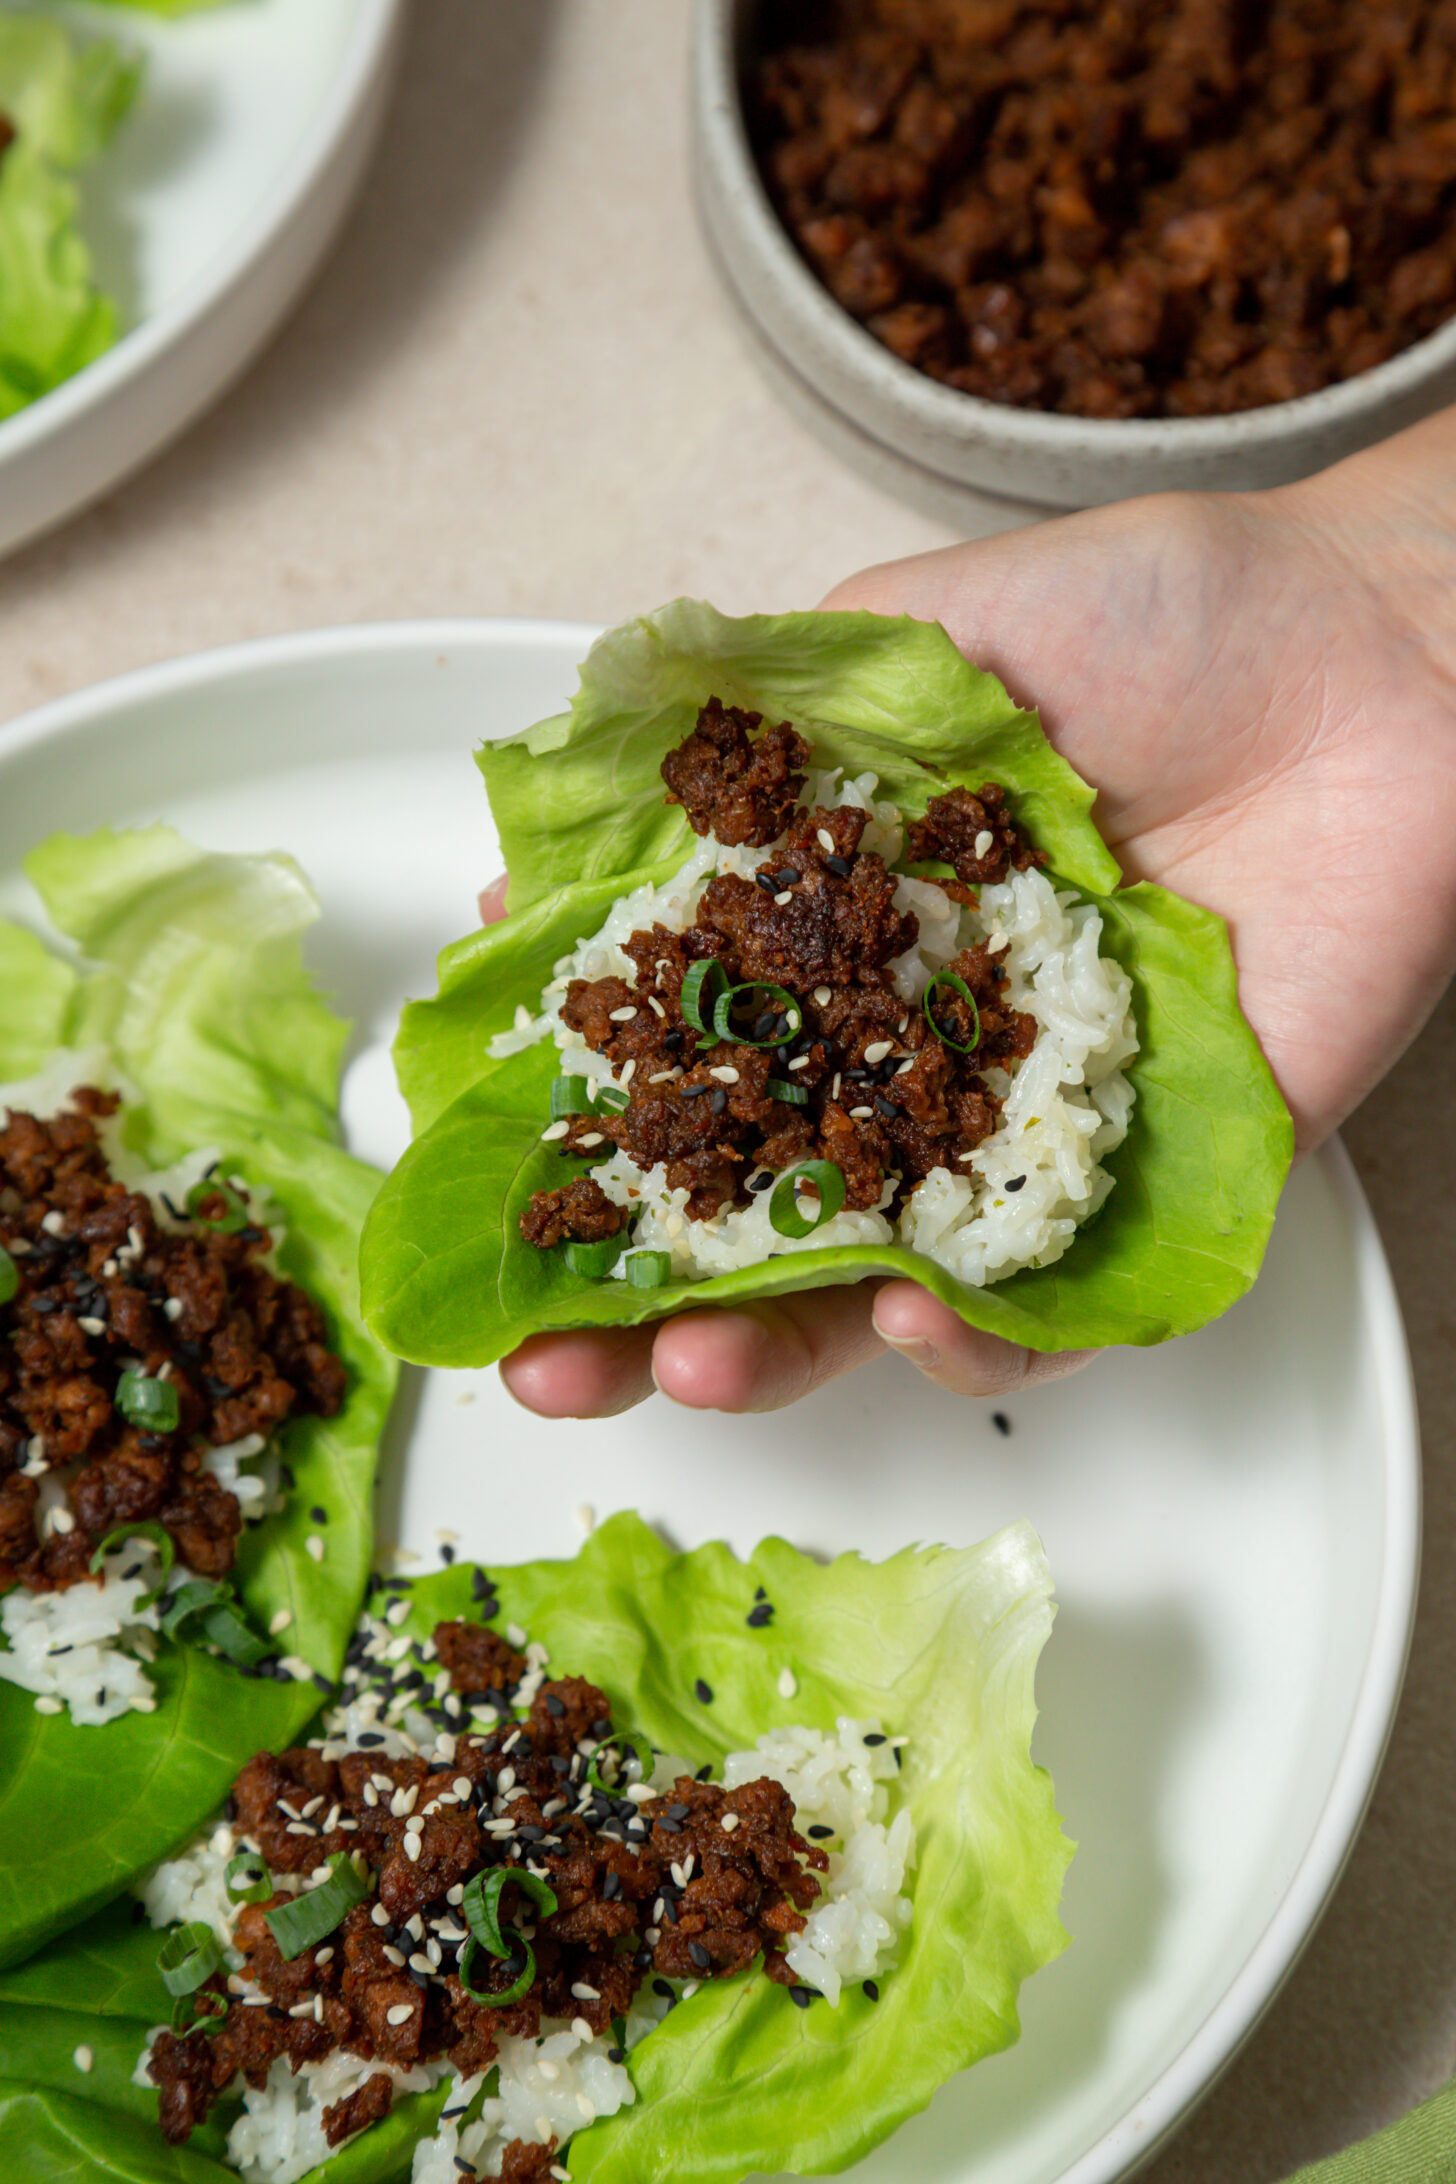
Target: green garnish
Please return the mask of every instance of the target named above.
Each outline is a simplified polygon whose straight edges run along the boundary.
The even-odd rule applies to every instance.
[[[808,1105],[809,1096],[806,1089],[789,1081],[770,1078],[767,1082],[765,1088],[769,1096],[789,1105],[800,1107]]]
[[[202,1180],[190,1189],[185,1200],[185,1211],[202,1226],[217,1233],[234,1234],[250,1225],[250,1215],[246,1202],[233,1186],[215,1178]],[[218,1199],[222,1199],[224,1210],[219,1214],[205,1213],[202,1209]]]
[[[622,1111],[628,1104],[629,1095],[619,1087],[609,1084],[601,1084],[593,1095],[590,1079],[577,1075],[563,1075],[554,1079],[550,1089],[550,1112],[553,1120],[566,1119],[577,1114],[597,1114]]]
[[[465,1887],[461,1906],[472,1936],[460,1953],[456,1972],[464,1991],[480,2004],[499,2008],[522,1998],[530,1989],[535,1977],[535,1958],[529,1942],[517,1932],[504,1933],[499,1923],[499,1902],[504,1886],[515,1885],[545,1916],[555,1912],[559,1901],[548,1884],[535,1875],[517,1868],[497,1868],[477,1876]],[[499,1960],[512,1962],[518,1948],[524,1955],[524,1968],[507,1989],[493,1993],[474,1987],[469,1968],[477,1945]]]
[[[590,1242],[567,1240],[564,1249],[565,1262],[572,1271],[589,1279],[602,1279],[609,1273],[626,1246],[626,1231],[621,1231],[615,1236]]]
[[[115,1396],[115,1407],[128,1422],[144,1431],[163,1434],[174,1432],[180,1423],[180,1403],[177,1388],[168,1381],[147,1375],[136,1369],[128,1369],[120,1375]]]
[[[643,1249],[629,1253],[626,1262],[626,1280],[630,1286],[647,1289],[663,1286],[671,1279],[672,1261],[669,1252]]]
[[[14,1257],[4,1247],[0,1247],[0,1305],[10,1302],[18,1292],[20,1279],[18,1269]]]
[[[956,973],[944,970],[932,976],[923,998],[923,1009],[928,1026],[943,1045],[963,1054],[973,1053],[980,1042],[981,1034],[979,1010],[973,993],[965,981]],[[932,996],[939,985],[953,989],[970,1010],[974,1029],[970,1042],[964,1045],[951,1037],[936,1021],[931,1008]]]
[[[175,1542],[162,1524],[155,1520],[138,1520],[115,1527],[104,1535],[93,1551],[88,1566],[92,1574],[99,1572],[106,1555],[124,1541],[134,1538],[146,1538],[156,1546],[161,1557],[162,1567],[157,1586],[137,1599],[138,1607],[148,1605],[160,1596],[166,1578],[174,1563],[176,1552]]]
[[[344,1852],[334,1853],[329,1859],[329,1879],[304,1894],[263,1914],[284,1961],[291,1961],[335,1930],[349,1909],[369,1896],[371,1886]]]
[[[713,1033],[722,1041],[769,1049],[785,1044],[797,1035],[802,1027],[802,1013],[799,1002],[785,989],[769,982],[752,981],[727,988],[712,1004],[711,1020]],[[762,1002],[755,1007],[753,1030],[746,1034],[732,1029],[731,1017],[734,1010],[744,1011],[749,1005],[742,997],[755,994],[769,997],[773,1004],[772,1012]],[[785,1028],[767,1037],[752,1036],[769,1012],[777,1019],[786,1018]]]
[[[157,1958],[157,1969],[168,1992],[174,1996],[189,1996],[208,1979],[221,1963],[221,1946],[211,1928],[201,1921],[192,1921],[166,1935]]]
[[[174,2034],[184,2038],[196,2031],[209,2036],[226,2023],[227,2006],[213,1991],[178,1996],[171,2013],[171,2028]]]
[[[832,1219],[843,1205],[846,1189],[844,1173],[836,1164],[821,1159],[799,1164],[781,1175],[769,1198],[769,1216],[772,1227],[779,1234],[796,1239],[807,1236]],[[812,1218],[806,1216],[798,1202],[798,1191],[803,1184],[817,1187],[819,1198],[818,1210]]]
[[[708,958],[694,963],[685,975],[680,989],[679,1004],[682,1014],[695,1029],[710,1039],[713,1035],[713,1019],[719,1000],[731,990],[722,964],[715,958]]]
[[[271,1876],[267,1865],[259,1852],[240,1851],[230,1859],[225,1869],[225,1884],[231,1900],[249,1903],[267,1902],[273,1893]]]
[[[198,1617],[201,1628],[186,1635],[186,1642],[211,1644],[240,1667],[251,1667],[270,1657],[273,1647],[253,1630],[236,1598],[233,1587],[224,1581],[192,1579],[177,1588],[167,1599],[160,1618],[160,1627],[168,1637],[183,1638],[183,1625]]]
[[[621,1770],[628,1760],[635,1764],[642,1779],[646,1780],[651,1772],[651,1746],[620,1732],[596,1746],[586,1764],[585,1777],[589,1785],[609,1796],[620,1795],[621,1783],[620,1778]],[[609,1783],[601,1774],[599,1763],[602,1755],[615,1750],[619,1753],[618,1777]]]

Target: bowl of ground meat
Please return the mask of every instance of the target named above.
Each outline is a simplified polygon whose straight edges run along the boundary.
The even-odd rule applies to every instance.
[[[693,71],[695,188],[707,243],[778,387],[844,450],[946,506],[980,490],[1052,506],[1086,505],[1162,488],[1257,488],[1303,476],[1456,398],[1456,0],[958,0],[698,0]]]

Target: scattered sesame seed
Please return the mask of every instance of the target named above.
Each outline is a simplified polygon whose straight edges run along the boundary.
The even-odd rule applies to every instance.
[[[584,2042],[589,2041],[595,2036],[589,2023],[584,2017],[576,2016],[571,2020],[571,2028],[578,2038]]]
[[[783,889],[774,894],[773,899],[776,906],[783,906],[791,900],[791,890]]]
[[[872,1107],[867,1105],[857,1105],[848,1111],[851,1119],[867,1119],[872,1117],[874,1111]]]
[[[988,954],[996,954],[1009,947],[1009,936],[1000,932],[994,932],[988,936],[986,945]]]
[[[862,1984],[862,1992],[872,2001],[878,2001],[880,1994],[878,1983],[873,1979],[866,1979]]]
[[[798,1688],[797,1679],[791,1668],[785,1666],[780,1672],[777,1685],[779,1695],[789,1700],[797,1695]]]
[[[576,1506],[575,1519],[578,1527],[584,1536],[590,1535],[596,1525],[596,1514],[593,1504],[583,1503]]]
[[[808,1067],[812,1058],[809,1054],[792,1058],[787,1065],[789,1071],[799,1071]]]
[[[603,1133],[594,1131],[585,1133],[576,1141],[579,1148],[584,1149],[593,1149],[604,1142]]]
[[[816,837],[818,844],[826,853],[832,854],[836,851],[834,839],[827,829],[821,827],[817,831]]]
[[[406,1856],[413,1862],[418,1862],[420,1855],[420,1842],[418,1836],[407,1834],[403,1840],[403,1846]]]
[[[815,1991],[801,1985],[792,1985],[788,1991],[791,1999],[798,2008],[806,2010],[817,1997]]]
[[[634,1020],[638,1013],[637,1007],[633,1005],[628,1005],[610,1012],[609,1020],[616,1023],[625,1023]]]
[[[293,1620],[293,1611],[285,1607],[275,1612],[268,1624],[268,1632],[270,1636],[278,1636],[290,1626]]]
[[[413,2004],[400,2003],[392,2006],[386,2011],[386,2022],[391,2026],[403,2025],[415,2013]]]
[[[711,1067],[708,1073],[712,1078],[723,1084],[736,1084],[739,1080],[739,1072],[736,1067],[725,1065]]]
[[[983,829],[976,835],[973,846],[974,855],[978,859],[983,859],[988,855],[994,845],[994,835],[989,829]]]
[[[308,1535],[305,1541],[306,1552],[318,1563],[322,1563],[325,1558],[326,1550],[326,1544],[323,1538],[316,1533]]]
[[[582,2001],[590,2000],[594,2001],[600,1999],[600,1991],[585,1982],[579,1981],[572,1984],[570,1991],[573,1998]]]
[[[864,1052],[864,1062],[870,1066],[877,1066],[891,1053],[893,1044],[891,1040],[885,1039],[874,1042],[867,1046]]]
[[[562,1119],[551,1124],[540,1133],[541,1142],[554,1142],[563,1139],[567,1136],[570,1126],[569,1121]]]
[[[720,1824],[725,1833],[731,1833],[736,1831],[740,1824],[740,1820],[737,1813],[730,1811],[722,1815]]]
[[[88,2073],[92,2070],[94,2062],[94,2052],[90,2046],[83,2044],[76,2047],[73,2053],[73,2061],[76,2068],[83,2073]]]
[[[175,1297],[169,1297],[163,1307],[164,1316],[171,1322],[175,1323],[183,1317],[184,1305],[182,1299]]]
[[[695,1682],[694,1688],[695,1696],[702,1705],[710,1705],[713,1700],[713,1691],[710,1685],[700,1676]]]
[[[992,1422],[997,1431],[1004,1437],[1009,1437],[1012,1431],[1012,1423],[1008,1415],[1003,1412],[997,1411],[992,1414]]]
[[[69,1510],[61,1506],[57,1506],[51,1511],[50,1522],[52,1530],[58,1534],[67,1535],[75,1529],[75,1519]]]

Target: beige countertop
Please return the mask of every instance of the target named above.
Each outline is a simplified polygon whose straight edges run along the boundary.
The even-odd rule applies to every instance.
[[[0,566],[0,717],[153,659],[285,629],[389,617],[521,614],[611,621],[686,591],[734,612],[806,605],[853,568],[948,541],[950,529],[860,481],[778,406],[745,354],[694,230],[686,182],[686,0],[417,0],[398,94],[371,178],[338,248],[277,340],[206,420],[108,500]],[[1435,1021],[1345,1132],[1393,1259],[1415,1359],[1427,1461],[1425,1577],[1409,1681],[1373,1810],[1324,1924],[1245,2053],[1148,2173],[1150,2184],[1262,2184],[1398,2115],[1456,2070],[1456,1484],[1456,1151],[1450,1130],[1456,1009],[1449,994]]]

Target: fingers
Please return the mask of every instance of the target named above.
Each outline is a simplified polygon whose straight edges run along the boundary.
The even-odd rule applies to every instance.
[[[684,1407],[742,1413],[772,1410],[794,1402],[830,1380],[882,1353],[883,1345],[873,1326],[873,1284],[821,1289],[776,1300],[764,1300],[738,1308],[689,1312],[661,1323],[651,1357],[653,1377],[662,1394]]]
[[[873,1325],[879,1338],[936,1385],[961,1396],[982,1397],[1001,1395],[1065,1376],[1083,1367],[1095,1352],[1038,1353],[966,1325],[950,1308],[912,1281],[895,1281],[882,1286],[875,1297]]]
[[[652,1394],[651,1356],[654,1331],[653,1327],[625,1329],[591,1329],[533,1336],[500,1363],[499,1372],[506,1389],[521,1406],[543,1418],[594,1418],[618,1415]]]
[[[481,923],[487,926],[503,920],[506,915],[505,899],[508,882],[507,875],[502,874],[480,891],[478,898],[479,911]]]

